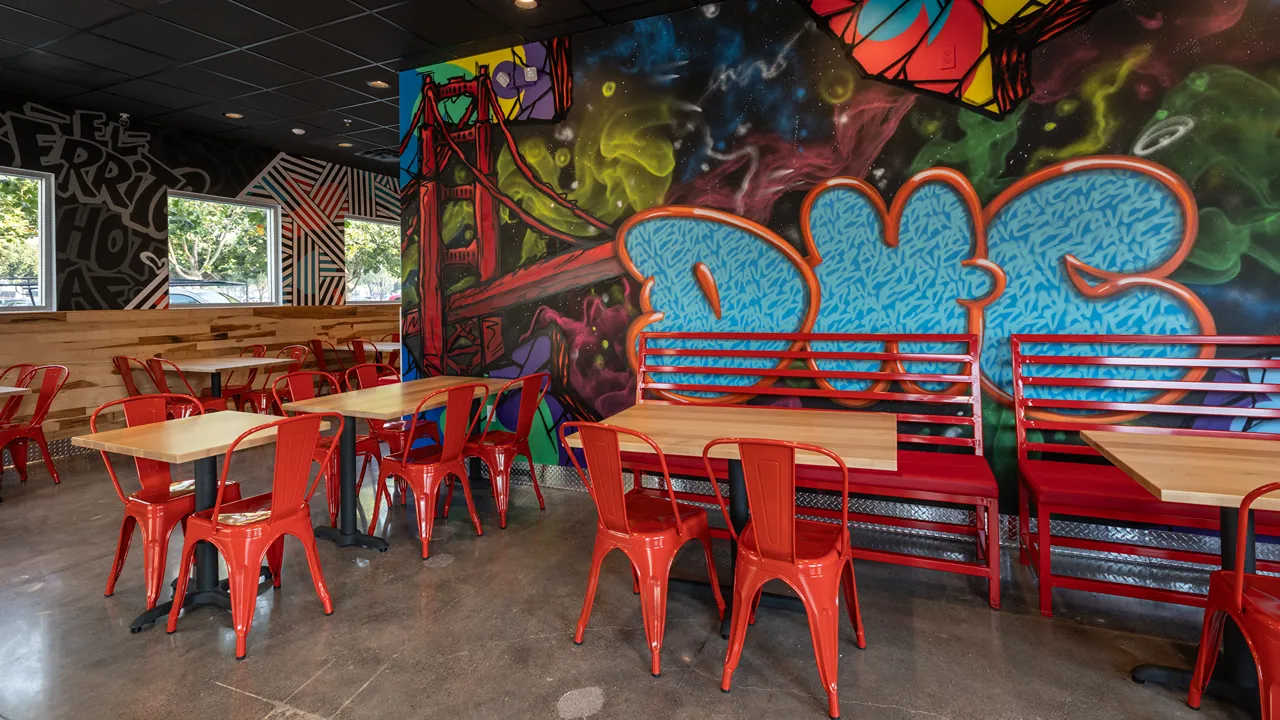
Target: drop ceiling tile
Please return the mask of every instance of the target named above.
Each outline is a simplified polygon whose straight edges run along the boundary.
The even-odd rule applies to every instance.
[[[438,46],[452,45],[508,32],[509,29],[470,3],[459,0],[453,0],[446,2],[408,2],[382,10],[378,14]]]
[[[376,126],[386,126],[398,122],[399,112],[398,107],[391,103],[379,101],[370,103],[342,108],[339,112],[343,115],[364,120]]]
[[[331,75],[325,79],[347,88],[375,97],[385,99],[393,99],[398,98],[398,74],[384,67],[374,65],[342,73]],[[368,81],[380,81],[387,83],[388,88],[377,88],[369,86]]]
[[[642,4],[650,0],[584,0],[582,1],[595,11],[600,12],[636,5]]]
[[[127,75],[69,58],[39,50],[32,50],[4,61],[5,66],[12,69],[30,72],[40,76],[94,89],[117,83],[128,79]]]
[[[272,91],[261,92],[236,98],[236,103],[255,110],[265,112],[283,118],[292,118],[311,114],[322,111],[323,107],[309,102]]]
[[[11,57],[26,51],[30,49],[25,46],[0,39],[0,59]]]
[[[543,41],[559,37],[568,37],[574,34],[605,27],[604,23],[595,14],[582,17],[523,30],[522,34],[526,41]]]
[[[368,61],[351,54],[332,44],[323,41],[304,33],[297,33],[254,46],[251,51],[314,75],[328,75],[368,65]]]
[[[392,69],[398,71],[413,69],[448,61],[460,57],[457,53],[449,49],[440,48],[428,52],[396,59],[382,64]]]
[[[377,10],[398,4],[402,4],[405,0],[352,0],[368,10]]]
[[[511,0],[469,0],[475,5],[511,29],[518,30],[562,21],[591,14],[591,9],[580,0],[553,0],[540,2],[537,7],[527,10],[515,6]]]
[[[252,127],[277,122],[279,118],[264,112],[258,111],[229,102],[220,101],[187,109],[185,112],[222,122],[226,122],[234,127]],[[241,113],[244,117],[240,119],[229,119],[224,115],[228,112]]]
[[[109,92],[121,96],[143,101],[173,110],[178,110],[210,102],[209,97],[184,89],[173,87],[148,79],[136,79],[106,88]]]
[[[226,75],[233,78],[267,88],[303,81],[311,77],[308,73],[287,66],[270,59],[242,50],[233,52],[207,59],[195,64],[199,67]]]
[[[56,99],[78,94],[85,92],[86,88],[82,86],[42,77],[27,72],[0,67],[0,87],[26,96]]]
[[[338,111],[328,110],[322,112],[297,118],[296,119],[302,122],[320,127],[330,132],[337,133],[343,133],[356,132],[373,128],[374,124]]]
[[[176,64],[174,60],[102,37],[89,33],[79,33],[43,46],[43,50],[74,59],[112,69],[133,76],[148,75]]]
[[[218,40],[144,13],[134,13],[96,28],[91,32],[117,41],[148,50],[179,61],[190,62],[230,50],[231,46]]]
[[[242,4],[298,29],[305,29],[365,12],[366,9],[348,0],[237,0]]]
[[[3,0],[4,5],[79,28],[89,28],[116,17],[132,12],[132,8],[110,0]]]
[[[397,131],[386,128],[377,128],[355,133],[351,133],[351,137],[371,144],[376,146],[387,147],[398,146],[400,141],[400,137]]]
[[[691,8],[698,5],[694,0],[648,0],[648,1],[630,5],[612,10],[606,10],[601,12],[602,17],[610,24],[620,24],[636,20],[668,13]]]
[[[175,112],[151,118],[152,122],[209,134],[224,132],[237,128],[230,121],[218,120],[199,115],[195,115],[187,112]]]
[[[227,0],[171,0],[148,10],[153,14],[180,25],[194,29],[233,45],[242,46],[262,41],[291,32],[289,27],[259,13]]]
[[[300,83],[280,87],[275,90],[284,95],[314,103],[324,108],[339,108],[368,102],[371,98],[365,94],[324,79],[314,79]]]
[[[173,68],[149,77],[148,79],[169,86],[186,90],[219,99],[227,99],[257,91],[257,87],[219,74],[190,65]]]
[[[64,101],[76,107],[90,108],[112,114],[119,113],[128,113],[131,117],[131,121],[136,121],[161,114],[171,112],[172,108],[164,107],[103,91],[93,91],[67,98]]]
[[[380,62],[435,49],[432,44],[376,15],[366,14],[335,23],[311,29],[308,33],[338,45],[372,62]]]
[[[507,33],[491,36],[449,47],[448,50],[454,53],[456,57],[462,58],[470,56],[513,47],[524,44],[524,40],[521,35],[513,33]]]
[[[37,46],[74,33],[76,28],[0,5],[0,39],[31,46]]]

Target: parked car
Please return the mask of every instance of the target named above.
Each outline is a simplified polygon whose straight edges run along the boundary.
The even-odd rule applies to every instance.
[[[216,291],[190,288],[183,288],[179,289],[171,289],[169,295],[169,305],[202,304],[215,304],[240,303],[238,299],[228,294]]]

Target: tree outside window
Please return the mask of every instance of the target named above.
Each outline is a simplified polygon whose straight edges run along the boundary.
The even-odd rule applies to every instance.
[[[205,303],[236,302],[268,303],[277,301],[273,285],[275,275],[272,271],[272,209],[253,205],[242,205],[170,195],[168,209],[170,285],[171,303],[178,294],[187,302]]]
[[[396,224],[363,220],[347,217],[344,222],[347,282],[347,300],[353,302],[367,302],[399,300],[401,285],[400,226]]]
[[[40,270],[40,179],[0,174],[0,307],[29,307],[41,305],[39,276]]]

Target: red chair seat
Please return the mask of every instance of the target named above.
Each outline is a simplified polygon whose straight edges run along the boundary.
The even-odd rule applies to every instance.
[[[627,515],[629,526],[633,533],[659,533],[676,528],[676,517],[669,499],[665,497],[660,498],[645,494],[631,493],[627,497]],[[707,522],[706,511],[696,506],[677,504],[682,522]]]
[[[795,551],[797,562],[814,562],[824,560],[838,551],[842,535],[841,526],[837,523],[828,523],[795,519]],[[742,548],[747,552],[759,555],[755,534],[755,524],[751,523],[743,530],[739,541]]]

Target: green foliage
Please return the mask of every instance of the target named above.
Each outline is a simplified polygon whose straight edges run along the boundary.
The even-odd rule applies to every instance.
[[[39,256],[39,181],[25,177],[0,176],[0,277],[34,279],[38,276]]]
[[[260,208],[170,196],[168,208],[169,260],[171,277],[198,280],[223,280],[244,283],[259,290],[259,297],[265,296],[269,265],[267,234],[268,211]]]
[[[386,299],[399,288],[401,273],[400,230],[398,225],[358,220],[347,218],[344,226],[347,279],[348,298],[378,300]]]

